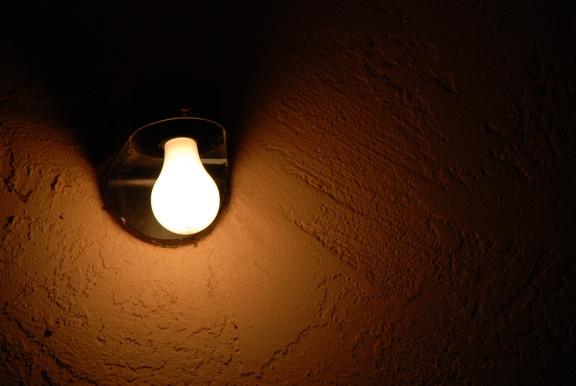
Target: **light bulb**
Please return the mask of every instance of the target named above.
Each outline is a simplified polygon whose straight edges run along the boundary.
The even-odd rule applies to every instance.
[[[200,232],[206,228],[214,221],[220,206],[220,196],[218,188],[212,178],[206,171],[200,159],[196,141],[190,138],[181,137],[168,140],[164,145],[165,157],[161,172],[153,187],[151,195],[151,203],[153,214],[162,226],[173,233],[188,235]]]

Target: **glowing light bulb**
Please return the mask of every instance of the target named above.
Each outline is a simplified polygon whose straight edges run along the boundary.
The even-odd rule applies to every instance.
[[[190,138],[180,137],[169,140],[165,144],[165,157],[161,172],[152,190],[151,197],[152,210],[159,223],[165,228],[174,233],[188,235],[200,232],[209,226],[214,220],[218,212],[220,204],[220,196],[218,188],[214,181],[204,168],[200,159],[196,141]]]

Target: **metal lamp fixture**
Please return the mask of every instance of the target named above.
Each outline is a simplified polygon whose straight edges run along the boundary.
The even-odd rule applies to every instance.
[[[149,83],[134,90],[131,101],[131,125],[136,128],[120,151],[106,162],[102,182],[103,195],[109,211],[129,232],[143,240],[160,246],[173,247],[194,243],[203,238],[210,232],[222,213],[228,198],[228,167],[225,130],[219,123],[217,93],[213,85],[204,81],[184,79],[172,79]]]

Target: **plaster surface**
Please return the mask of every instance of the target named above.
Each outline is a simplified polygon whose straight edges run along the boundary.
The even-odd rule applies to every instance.
[[[575,7],[567,2],[487,1],[408,2],[367,0],[334,2],[149,2],[38,2],[32,7],[3,5],[0,50],[0,378],[2,384],[448,384],[569,384],[576,381],[575,236],[575,123]],[[167,249],[145,244],[124,231],[106,210],[100,195],[96,168],[114,134],[108,126],[123,95],[140,82],[173,74],[209,78],[220,86],[231,157],[231,195],[227,210],[212,233],[195,246]]]

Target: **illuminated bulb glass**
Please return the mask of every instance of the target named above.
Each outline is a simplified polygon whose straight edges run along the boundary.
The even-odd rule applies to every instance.
[[[160,224],[171,232],[184,235],[188,235],[200,232],[209,226],[214,220],[218,212],[220,204],[219,190],[214,181],[206,171],[200,159],[196,141],[190,138],[180,137],[169,140],[165,144],[165,157],[161,172],[152,190],[151,197],[151,204],[154,215]]]

